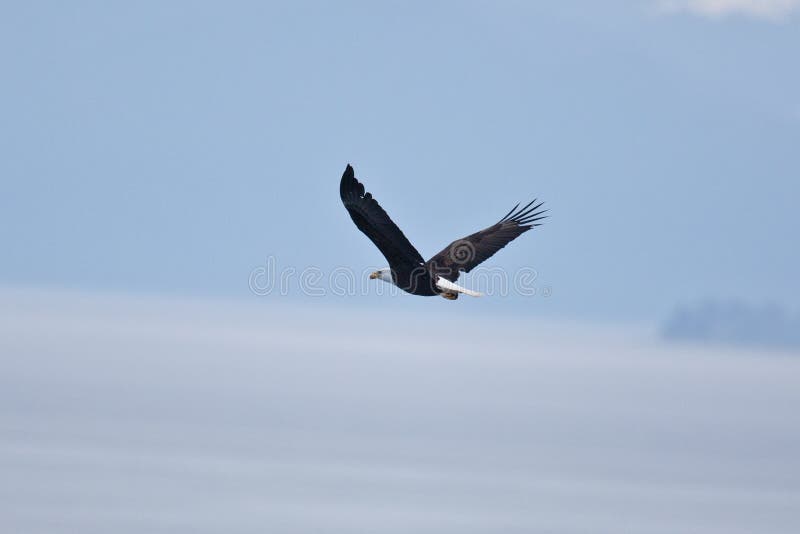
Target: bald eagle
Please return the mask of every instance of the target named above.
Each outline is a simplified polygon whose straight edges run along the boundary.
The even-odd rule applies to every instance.
[[[546,210],[539,210],[543,203],[535,200],[520,208],[518,204],[496,223],[480,231],[453,242],[426,262],[402,232],[373,197],[355,177],[353,168],[348,164],[340,181],[340,197],[354,223],[377,247],[389,263],[389,267],[383,268],[370,274],[370,279],[377,279],[393,284],[412,295],[427,296],[439,295],[450,300],[457,300],[459,292],[477,297],[480,293],[461,287],[455,283],[461,272],[469,272],[523,233],[540,224]]]

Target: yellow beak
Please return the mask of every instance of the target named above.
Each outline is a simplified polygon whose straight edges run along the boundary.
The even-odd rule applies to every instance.
[[[370,274],[369,278],[371,279],[375,279],[379,277],[379,272],[374,272]]]

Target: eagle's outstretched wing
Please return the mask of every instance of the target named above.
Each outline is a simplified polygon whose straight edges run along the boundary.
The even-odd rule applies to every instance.
[[[342,202],[356,225],[378,248],[387,260],[391,268],[395,270],[399,268],[412,269],[424,263],[423,258],[373,197],[355,177],[353,168],[348,164],[341,179],[340,188],[340,194]]]
[[[520,235],[534,227],[542,224],[540,220],[547,217],[543,214],[548,210],[539,210],[543,203],[534,204],[536,199],[519,210],[519,203],[507,214],[492,226],[463,238],[455,241],[430,259],[426,264],[430,269],[446,279],[455,282],[461,271],[468,272],[487,259]]]

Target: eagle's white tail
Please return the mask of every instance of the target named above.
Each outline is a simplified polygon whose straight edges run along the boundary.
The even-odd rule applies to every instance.
[[[467,289],[441,277],[438,277],[436,284],[438,288],[451,292],[462,293],[474,297],[478,297],[483,296],[483,293]]]

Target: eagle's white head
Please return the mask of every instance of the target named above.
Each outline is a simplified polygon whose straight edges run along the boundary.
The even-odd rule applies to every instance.
[[[391,270],[389,267],[385,267],[374,272],[370,274],[369,279],[379,279],[383,281],[387,282],[391,284],[394,284],[391,274]]]

